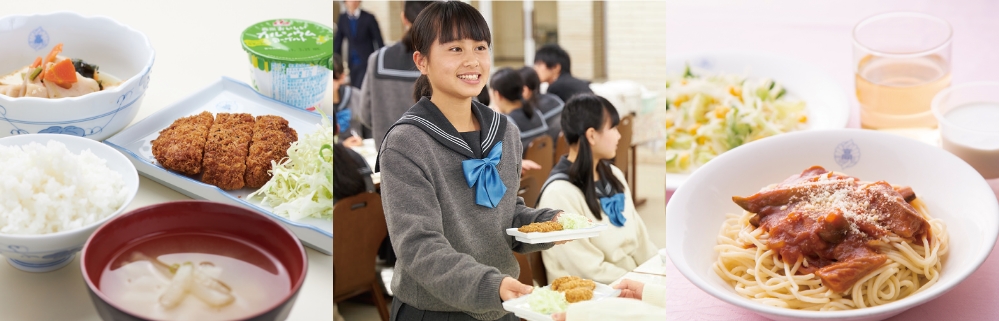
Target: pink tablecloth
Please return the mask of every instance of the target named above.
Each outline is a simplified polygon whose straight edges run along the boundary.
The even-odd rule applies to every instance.
[[[815,64],[830,74],[848,94],[852,103],[849,127],[859,127],[858,106],[854,93],[851,32],[853,25],[868,16],[887,11],[918,11],[933,14],[949,21],[953,28],[952,78],[954,84],[976,81],[999,81],[999,18],[999,1],[982,0],[940,1],[925,0],[891,1],[850,0],[842,1],[798,1],[778,0],[756,1],[671,1],[667,13],[667,56],[684,53],[723,50],[767,51],[794,57]],[[994,251],[987,261],[964,282],[939,298],[897,316],[893,320],[999,320],[999,306],[993,303],[999,296],[999,256]],[[667,266],[668,306],[671,318],[686,320],[765,320],[751,312],[725,303],[700,290],[684,278],[670,262]],[[999,198],[999,180],[989,180],[990,185]],[[673,192],[667,190],[667,201]]]

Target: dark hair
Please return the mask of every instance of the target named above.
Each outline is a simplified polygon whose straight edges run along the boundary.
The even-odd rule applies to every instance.
[[[431,4],[419,13],[411,28],[413,48],[424,56],[429,57],[430,49],[434,42],[444,43],[464,39],[471,39],[477,41],[484,41],[491,46],[491,36],[488,25],[482,15],[472,5],[459,1],[439,1]],[[432,96],[432,88],[426,75],[420,75],[414,85],[414,97]]]
[[[360,170],[361,166],[352,156],[351,151],[340,143],[333,145],[333,165],[334,169],[333,192],[334,199],[337,200],[356,195],[366,191],[365,178],[361,176]],[[339,125],[334,121],[335,130],[339,132]]]
[[[334,53],[333,55],[331,67],[332,67],[333,79],[339,79],[343,75],[344,71],[343,60],[340,54]]]
[[[527,101],[533,106],[539,106],[540,92],[540,79],[536,71],[532,67],[526,66],[519,70],[520,75],[524,81],[524,85],[531,93],[531,98]]]
[[[413,95],[414,103],[419,102],[421,98],[425,96],[430,97],[432,93],[432,88],[429,81],[415,81],[413,91]],[[421,75],[419,79],[425,79],[426,77],[425,75]]]
[[[561,114],[562,129],[566,140],[570,145],[578,144],[578,152],[575,160],[570,167],[569,172],[570,182],[582,190],[588,207],[597,219],[601,219],[601,207],[597,198],[593,174],[593,158],[589,143],[586,137],[586,131],[590,128],[600,131],[609,120],[611,127],[616,127],[620,120],[616,108],[605,99],[593,94],[580,94],[570,98]],[[601,160],[596,164],[596,169],[600,176],[611,184],[616,191],[623,191],[623,185],[613,173],[608,160]]]
[[[491,100],[489,93],[489,87],[488,85],[484,85],[482,90],[476,98],[479,102],[483,104],[488,106],[490,104]]]
[[[405,19],[411,23],[415,22],[420,12],[432,3],[434,1],[418,1],[406,0],[404,6],[403,13]],[[412,40],[413,27],[411,26],[405,33],[401,40],[407,52],[411,53],[415,51],[415,47]]]
[[[523,100],[523,96],[524,82],[520,74],[509,67],[505,67],[497,71],[491,76],[490,85],[501,96],[507,100],[516,102]],[[529,120],[534,116],[534,107],[527,101],[522,101],[524,112]]]
[[[366,191],[366,186],[359,170],[361,168],[351,155],[351,151],[346,147],[341,144],[335,144],[333,149],[334,153],[334,172],[335,178],[333,184],[333,196],[337,200],[356,195]]]
[[[560,74],[571,74],[571,61],[567,52],[557,44],[546,44],[539,48],[535,54],[534,63],[543,62],[547,68],[551,69],[557,65],[561,66]]]

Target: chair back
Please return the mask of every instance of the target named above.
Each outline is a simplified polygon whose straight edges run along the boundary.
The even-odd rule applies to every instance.
[[[518,278],[518,281],[524,284],[529,285],[533,285],[532,274],[532,270],[527,256],[521,253],[513,252],[513,253],[517,260],[520,267],[520,274]]]
[[[524,159],[533,161],[540,165],[542,169],[529,170],[522,176],[532,178],[534,184],[531,188],[527,190],[524,196],[525,203],[530,207],[535,207],[540,191],[541,186],[547,179],[553,167],[553,161],[552,157],[554,148],[551,136],[543,135],[534,139],[529,145],[527,150],[524,155]]]
[[[537,252],[533,252],[528,254],[528,258],[532,273],[533,279],[540,286],[544,286],[549,284],[547,278],[546,269],[543,261],[541,252],[539,251]]]
[[[334,238],[333,261],[336,273],[334,277],[334,303],[341,301],[372,290],[372,284],[377,281],[376,259],[379,246],[387,234],[387,226],[379,193],[362,193],[357,195],[339,200],[334,206],[333,213]]]
[[[563,155],[568,155],[569,151],[569,145],[565,137],[563,132],[560,132],[556,143],[554,155],[554,163],[557,163]]]
[[[618,142],[616,154],[613,164],[621,170],[625,177],[630,177],[631,157],[634,157],[630,153],[632,141],[633,133],[634,113],[627,115],[621,119],[617,128],[621,136],[620,140]]]

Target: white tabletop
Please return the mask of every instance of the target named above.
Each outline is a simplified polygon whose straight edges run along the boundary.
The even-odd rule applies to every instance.
[[[334,0],[288,0],[279,2],[252,0],[230,1],[196,1],[190,0],[156,1],[112,0],[90,1],[41,1],[3,1],[1,15],[50,13],[56,11],[73,11],[87,16],[98,15],[107,16],[144,33],[150,40],[156,52],[149,88],[135,122],[168,105],[226,76],[245,82],[249,81],[248,59],[239,42],[241,31],[252,24],[269,19],[288,18],[304,19],[331,25]],[[5,263],[0,263],[0,320],[100,320],[90,299],[76,258],[73,263],[57,271],[46,273],[30,273],[17,270]],[[333,282],[333,263],[331,257],[308,248],[309,263],[307,275],[288,320],[332,320]],[[155,182],[140,176],[140,190],[128,209],[189,198]]]

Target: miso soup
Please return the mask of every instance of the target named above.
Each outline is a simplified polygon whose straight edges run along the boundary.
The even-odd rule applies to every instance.
[[[278,260],[256,246],[237,239],[222,236],[194,233],[169,233],[139,240],[121,250],[104,270],[100,278],[99,288],[113,303],[127,312],[144,318],[172,320],[228,320],[252,317],[279,304],[291,292],[291,277]]]

